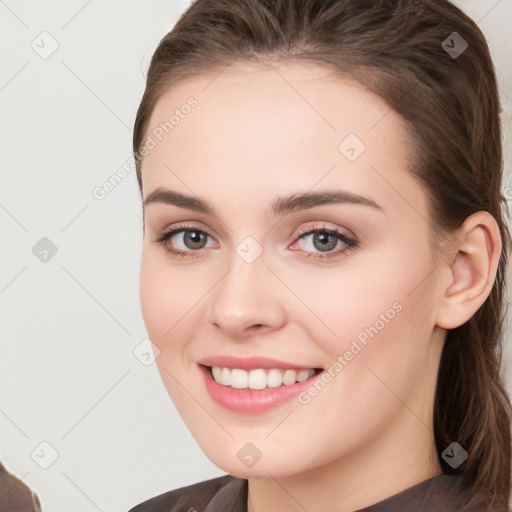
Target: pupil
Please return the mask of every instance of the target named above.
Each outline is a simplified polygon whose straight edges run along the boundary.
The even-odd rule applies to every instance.
[[[185,234],[185,238],[186,242],[189,241],[192,246],[192,248],[199,248],[195,246],[197,245],[201,245],[201,241],[202,243],[204,238],[203,233],[202,233],[198,231],[190,231]],[[190,245],[188,244],[186,243],[186,245]]]
[[[326,251],[334,249],[336,245],[337,241],[337,240],[333,235],[323,232],[325,233],[318,233],[315,235],[314,242],[319,241],[321,242],[320,246],[317,248],[315,243],[315,247],[321,251]],[[330,244],[329,239],[332,239]]]

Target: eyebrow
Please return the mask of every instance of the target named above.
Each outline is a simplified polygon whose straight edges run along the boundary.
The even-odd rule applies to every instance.
[[[367,197],[347,191],[341,190],[327,190],[329,191],[307,192],[296,193],[285,197],[279,197],[273,203],[269,211],[272,216],[282,216],[295,211],[307,209],[322,205],[337,204],[355,204],[368,206],[383,211],[383,207],[371,199]],[[216,215],[213,207],[206,201],[200,198],[187,195],[168,189],[158,187],[150,193],[144,201],[144,207],[154,203],[167,204],[190,210],[207,214]]]

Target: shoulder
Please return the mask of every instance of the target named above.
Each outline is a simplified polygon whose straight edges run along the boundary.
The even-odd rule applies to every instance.
[[[417,484],[382,501],[366,508],[358,510],[357,512],[388,512],[400,510],[402,512],[440,512],[482,512],[485,508],[484,504],[467,484],[462,474],[442,474]],[[496,510],[496,512],[508,512],[505,510]]]
[[[128,512],[212,512],[224,510],[232,510],[238,512],[246,512],[247,486],[247,480],[229,475],[219,477],[176,489],[147,500],[133,508]]]
[[[359,512],[394,512],[398,510],[402,512],[437,512],[441,511],[446,512],[481,512],[485,510],[489,510],[487,500],[476,492],[466,481],[462,473],[454,474],[444,473],[424,481],[369,507],[356,511]],[[511,512],[506,508],[502,507],[493,512]]]
[[[474,512],[490,511],[489,504],[489,499],[479,492],[472,484],[467,481],[466,476],[462,473],[456,473],[454,474],[443,474],[430,480],[430,485],[426,486],[426,496],[428,496],[427,502],[437,506],[443,506],[447,512],[453,511]],[[510,512],[509,506],[501,506],[492,507],[492,512]]]
[[[41,508],[40,502],[36,493],[31,489],[21,480],[13,474],[0,462],[0,512],[11,512],[21,510],[28,512],[40,512]]]

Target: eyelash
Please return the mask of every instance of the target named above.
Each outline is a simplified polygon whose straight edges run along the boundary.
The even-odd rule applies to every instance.
[[[335,236],[339,240],[346,244],[346,248],[334,252],[318,253],[309,252],[305,251],[307,254],[306,258],[322,259],[324,260],[339,256],[342,253],[353,250],[359,247],[359,240],[355,238],[351,238],[335,229],[327,228],[322,225],[300,229],[296,240],[306,237],[308,235],[316,233],[324,233]],[[200,250],[183,251],[171,248],[167,244],[170,238],[181,232],[197,232],[202,233],[212,238],[207,232],[194,226],[186,225],[178,225],[171,230],[158,235],[153,241],[162,245],[166,251],[174,257],[186,258],[191,256],[193,259]]]

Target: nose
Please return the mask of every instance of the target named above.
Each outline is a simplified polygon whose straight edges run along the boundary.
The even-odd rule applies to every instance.
[[[261,333],[278,329],[284,325],[286,317],[285,291],[279,281],[266,265],[266,261],[261,257],[252,263],[248,263],[235,254],[232,260],[232,266],[213,290],[210,298],[209,321],[226,336],[235,339],[242,339],[252,335],[256,332]]]

